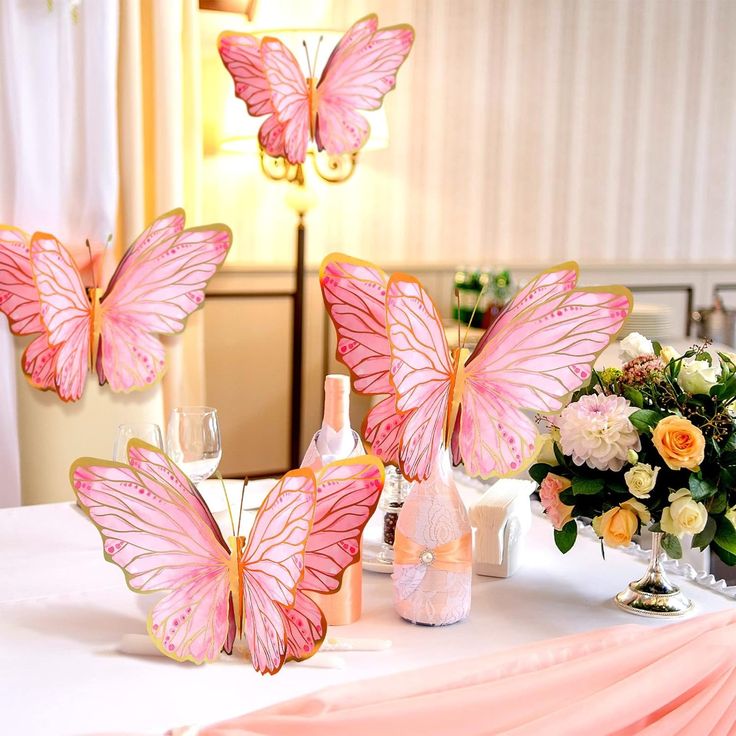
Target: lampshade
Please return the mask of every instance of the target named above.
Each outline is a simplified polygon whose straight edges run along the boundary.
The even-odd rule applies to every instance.
[[[252,34],[259,37],[269,36],[279,38],[294,55],[306,77],[310,75],[307,57],[303,42],[306,42],[313,74],[318,80],[332,51],[343,35],[341,31],[313,29],[305,30],[289,29],[291,30],[261,31]],[[219,147],[220,151],[244,153],[255,153],[258,149],[257,137],[260,128],[266,117],[251,117],[248,113],[244,102],[233,94],[231,85],[230,94],[225,97],[222,112]],[[360,111],[370,125],[369,137],[362,150],[375,150],[387,148],[389,141],[388,124],[384,108],[373,111]],[[316,152],[316,144],[311,140],[307,149]]]

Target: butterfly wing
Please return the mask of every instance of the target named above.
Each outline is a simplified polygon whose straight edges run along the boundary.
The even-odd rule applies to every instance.
[[[259,131],[259,140],[263,148],[270,156],[279,157],[285,156],[285,127],[275,115],[275,109],[272,103],[272,91],[266,76],[265,69],[260,49],[260,40],[248,34],[225,32],[218,38],[218,47],[220,55],[235,84],[235,94],[246,103],[248,113],[255,117],[269,115]]]
[[[331,463],[322,469],[317,478],[316,504],[312,528],[306,546],[303,578],[298,587],[298,593],[293,607],[285,612],[287,623],[288,659],[302,660],[312,656],[319,648],[326,634],[326,626],[321,609],[303,592],[333,593],[339,590],[345,570],[360,558],[360,540],[364,528],[374,512],[384,483],[383,464],[375,457],[361,456]]]
[[[79,503],[102,535],[105,558],[121,568],[131,590],[142,593],[164,591],[168,594],[153,608],[148,617],[148,631],[158,649],[173,659],[198,663],[215,660],[228,642],[231,627],[229,565],[229,550],[213,530],[209,513],[203,514],[198,506],[191,503],[189,498],[197,492],[189,486],[186,497],[169,483],[130,466],[88,458],[76,460],[71,469],[71,482]],[[128,447],[134,454],[141,450],[150,453],[158,451],[135,439]]]
[[[369,135],[369,123],[356,110],[375,110],[381,106],[383,98],[396,85],[396,74],[408,55],[414,40],[414,30],[406,24],[377,30],[377,16],[371,15],[356,22],[343,37],[333,51],[325,67],[317,88],[315,138],[318,148],[334,155],[356,152],[363,146]]]
[[[314,473],[307,468],[288,472],[267,496],[258,512],[242,559],[243,573],[243,597],[246,616],[245,630],[253,664],[259,672],[272,674],[278,671],[286,659],[287,648],[285,620],[281,608],[294,606],[297,587],[304,573],[305,548],[312,524],[316,494]]]
[[[49,345],[58,348],[55,361],[55,380],[58,396],[65,401],[75,401],[81,398],[89,365],[91,330],[91,307],[79,271],[69,252],[51,235],[36,232],[31,239],[31,266],[39,298],[41,319],[46,329]]]
[[[128,391],[152,384],[163,373],[165,351],[157,334],[175,334],[182,330],[189,315],[203,305],[206,285],[226,256],[231,243],[231,231],[225,225],[211,225],[184,230],[172,234],[168,226],[155,231],[147,245],[138,246],[140,237],[133,246],[134,254],[123,259],[101,301],[101,324],[100,345],[97,358],[97,369],[100,385],[108,382],[114,391]]]
[[[453,367],[442,324],[436,307],[417,279],[404,274],[394,274],[389,281],[386,300],[387,327],[391,354],[391,379],[396,391],[396,407],[400,413],[409,413],[400,441],[400,457],[402,473],[411,480],[427,479],[432,469],[432,462],[444,438],[444,430],[453,381]]]
[[[547,413],[560,411],[570,393],[581,387],[590,377],[594,361],[620,329],[630,310],[632,299],[628,290],[618,287],[575,288],[576,270],[564,264],[539,275],[510,305],[509,314],[502,314],[465,368],[465,380],[461,398],[462,410],[453,438],[468,473],[485,477],[515,473],[529,465],[534,459],[538,434],[536,427],[523,411]]]
[[[267,37],[261,41],[260,50],[265,77],[271,91],[271,103],[275,111],[277,121],[283,129],[271,118],[262,128],[258,138],[266,151],[273,156],[284,156],[290,164],[299,164],[305,161],[310,134],[310,113],[309,96],[306,81],[297,61],[289,49],[279,39]]]
[[[22,358],[22,367],[32,385],[43,390],[51,389],[55,391],[55,361],[58,348],[49,345],[46,330],[40,318],[40,306],[37,289],[33,279],[30,260],[29,237],[19,229],[7,226],[0,226],[0,311],[6,315],[11,332],[16,335],[38,335],[27,347]]]
[[[324,302],[337,334],[336,357],[350,370],[354,389],[360,393],[372,395],[389,394],[370,411],[363,424],[363,433],[373,452],[386,461],[395,461],[398,457],[399,441],[406,415],[399,414],[395,407],[395,393],[389,377],[391,364],[390,351],[386,328],[386,311],[385,302],[388,279],[384,272],[372,264],[342,254],[332,253],[323,260],[320,271],[320,281]]]

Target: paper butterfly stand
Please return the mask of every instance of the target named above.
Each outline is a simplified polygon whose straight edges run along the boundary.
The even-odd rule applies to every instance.
[[[220,224],[184,229],[185,211],[178,209],[160,216],[136,239],[123,256],[104,290],[98,280],[86,285],[71,253],[53,236],[39,231],[30,236],[14,227],[0,226],[0,309],[7,317],[13,334],[34,336],[22,356],[22,369],[33,387],[56,392],[63,401],[78,401],[82,396],[89,371],[95,371],[100,385],[107,384],[117,393],[147,388],[162,376],[165,364],[165,349],[158,336],[181,333],[190,314],[203,306],[206,285],[226,257],[232,238],[229,228]]]
[[[167,592],[149,613],[147,629],[158,650],[177,661],[211,662],[223,653],[232,654],[236,639],[244,638],[255,670],[273,675],[289,660],[304,660],[316,653],[325,638],[327,626],[324,615],[309,594],[331,594],[339,589],[345,569],[359,559],[361,532],[375,509],[384,481],[383,463],[372,455],[327,464],[316,476],[309,467],[284,474],[262,503],[247,539],[236,528],[227,542],[196,487],[163,452],[135,438],[128,443],[128,465],[84,457],[74,463],[69,474],[78,502],[102,535],[105,558],[121,568],[132,591],[140,593]]]
[[[468,475],[486,477],[518,474],[532,463],[538,450],[539,432],[529,413],[551,414],[561,410],[568,395],[589,380],[593,362],[620,329],[632,306],[631,294],[623,287],[576,288],[578,272],[576,263],[561,264],[536,276],[516,295],[482,337],[472,353],[462,346],[450,352],[437,308],[417,279],[405,274],[388,275],[372,264],[334,253],[324,260],[319,274],[325,304],[337,333],[337,358],[349,368],[356,392],[384,397],[366,416],[362,430],[373,451],[386,462],[397,462],[406,478],[418,481],[399,515],[394,552],[394,601],[399,614],[418,623],[444,624],[461,619],[469,611],[472,552],[469,521],[452,479],[451,464],[463,463]]]

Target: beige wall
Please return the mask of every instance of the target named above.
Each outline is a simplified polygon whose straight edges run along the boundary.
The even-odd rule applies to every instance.
[[[385,263],[550,263],[573,257],[591,263],[635,262],[728,261],[736,254],[736,2],[726,0],[338,0],[314,4],[313,23],[340,28],[374,10],[383,25],[409,21],[416,27],[416,42],[408,61],[399,71],[397,88],[385,98],[392,140],[388,150],[365,154],[353,179],[339,187],[317,186],[320,202],[310,218],[309,262],[316,263],[330,250],[343,249]],[[205,191],[203,216],[228,221],[236,235],[232,261],[248,265],[286,263],[291,260],[293,219],[283,200],[283,187],[264,180],[253,157],[219,157],[208,159],[202,172]],[[204,81],[211,90],[214,78],[232,95],[232,84],[215,53],[213,28],[204,51],[214,65]],[[303,23],[307,5],[297,1],[273,4],[283,16],[263,18],[281,27],[292,25],[290,7]],[[208,117],[218,117],[217,99],[209,100]],[[220,28],[232,21],[216,13]]]

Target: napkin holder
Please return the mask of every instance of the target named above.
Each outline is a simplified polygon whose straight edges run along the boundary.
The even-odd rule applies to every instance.
[[[530,494],[535,490],[536,484],[532,481],[509,479],[500,479],[470,508],[469,515],[471,523],[475,529],[474,570],[477,574],[495,577],[509,577],[517,571],[522,563],[526,537],[531,526],[531,517]]]

